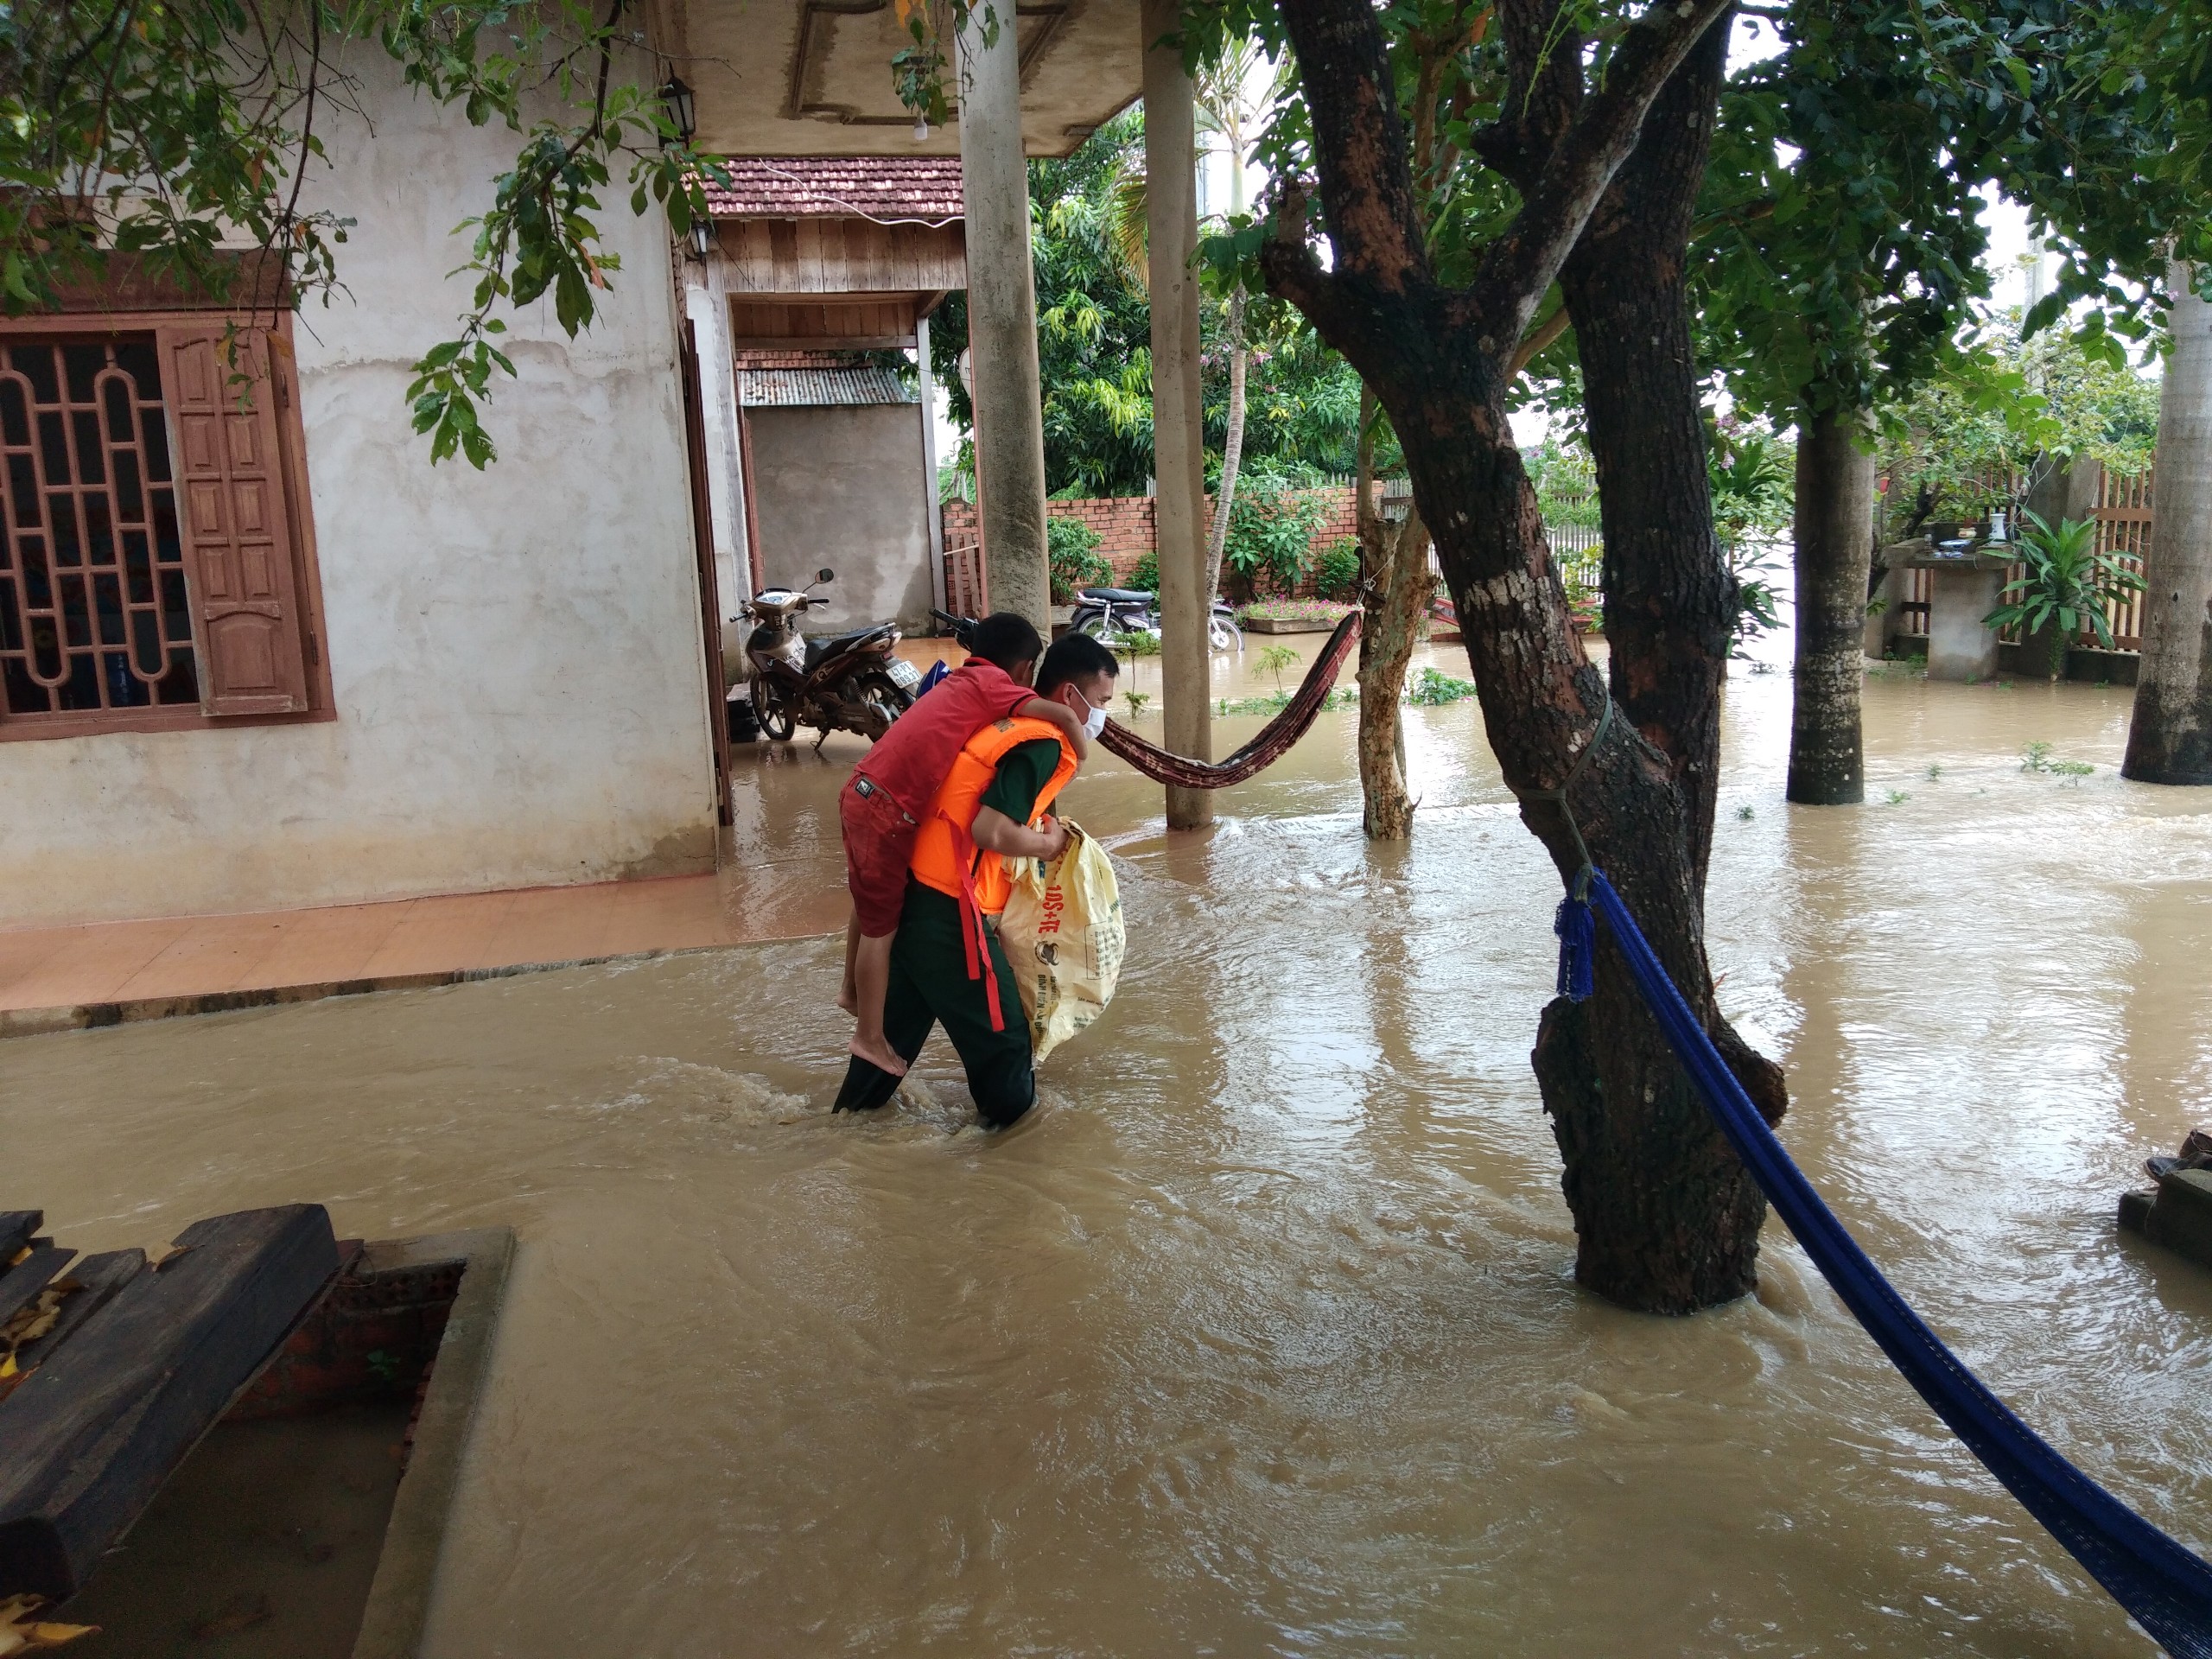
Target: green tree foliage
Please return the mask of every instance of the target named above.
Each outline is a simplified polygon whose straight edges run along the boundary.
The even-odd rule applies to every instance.
[[[1545,524],[1595,529],[1601,524],[1601,512],[1594,466],[1589,452],[1580,442],[1548,438],[1525,459]]]
[[[1974,356],[1920,385],[1893,409],[1880,452],[1889,480],[1888,514],[1898,526],[1913,516],[1944,518],[1978,516],[1991,505],[2005,505],[2005,491],[1990,482],[2024,474],[2040,452],[2087,456],[2119,473],[2135,473],[2150,465],[2157,440],[2158,382],[2087,351],[2073,334],[2053,330],[2021,341],[2017,312],[1996,319],[1979,342]]]
[[[633,60],[634,28],[616,4],[601,19],[582,0],[552,0],[520,10],[502,0],[45,0],[0,10],[0,298],[10,314],[48,306],[60,285],[95,278],[116,254],[204,294],[232,293],[240,262],[219,244],[243,232],[261,256],[283,260],[295,306],[340,285],[340,253],[353,223],[306,201],[309,174],[330,164],[323,137],[334,113],[357,102],[358,85],[344,67],[350,51],[381,50],[415,92],[461,112],[472,125],[501,124],[520,139],[513,165],[491,180],[484,210],[464,222],[474,291],[452,338],[425,349],[408,391],[416,429],[430,438],[433,461],[458,452],[480,468],[497,453],[479,412],[495,376],[515,372],[496,345],[505,312],[550,296],[557,322],[571,337],[591,322],[620,262],[601,238],[601,193],[621,184],[636,214],[660,201],[678,236],[706,207],[701,181],[721,171],[683,143],[654,92],[620,71]]]
[[[1357,541],[1346,537],[1323,551],[1317,561],[1314,573],[1317,596],[1323,600],[1343,602],[1357,600],[1360,574],[1360,556]]]
[[[1326,513],[1321,497],[1281,474],[1255,471],[1248,474],[1234,501],[1224,546],[1224,564],[1255,594],[1271,588],[1287,594],[1303,580],[1313,564],[1312,537]]]
[[[1773,22],[1783,49],[1733,76],[1726,90],[1701,204],[1695,276],[1705,359],[1722,372],[1738,407],[1791,424],[1802,409],[1852,411],[1872,407],[1888,386],[1908,385],[1934,371],[1971,298],[1987,287],[1978,264],[1988,241],[1975,188],[1988,121],[1980,92],[1942,48],[1952,19],[1908,0],[1796,0]]]
[[[1130,221],[1114,199],[1135,167],[1141,179],[1142,115],[1139,108],[1104,125],[1067,158],[1030,162],[1031,204],[1048,490],[1056,495],[1122,496],[1143,494],[1153,471],[1148,299],[1130,266],[1134,253],[1119,231]],[[1244,456],[1248,467],[1348,472],[1352,465],[1357,421],[1357,378],[1278,302],[1255,302],[1248,308],[1245,327],[1251,351]],[[1229,387],[1220,315],[1209,306],[1203,315],[1202,346],[1209,474],[1217,474],[1227,430]],[[972,426],[972,408],[956,372],[967,334],[964,296],[955,295],[932,321],[932,361],[957,423]]]
[[[1713,505],[1715,532],[1725,545],[1770,539],[1789,531],[1794,514],[1794,456],[1789,443],[1764,433],[1717,427],[1707,455],[1707,485]]]
[[[2009,365],[1961,336],[1988,293],[1982,190],[1993,186],[2024,206],[2057,262],[2057,281],[2019,331],[2031,337],[2075,306],[2081,350],[2124,369],[2117,333],[2142,336],[2154,326],[2165,237],[2195,246],[2207,236],[2207,183],[2172,168],[2174,113],[2124,57],[2131,41],[2170,30],[2159,0],[2084,6],[2051,0],[1798,0],[1766,17],[1784,48],[1731,79],[1701,204],[1697,270],[1702,356],[1723,374],[1739,407],[1788,424],[1804,409],[1848,413],[1880,408],[1941,375],[1961,385],[1979,378],[1990,408],[2018,397]]]

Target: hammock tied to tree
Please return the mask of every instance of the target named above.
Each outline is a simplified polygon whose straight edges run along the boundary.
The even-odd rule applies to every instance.
[[[1712,1042],[1607,879],[1587,861],[1586,851],[1554,925],[1561,946],[1558,991],[1578,1002],[1592,994],[1594,931],[1592,906],[1602,916],[1648,1008],[1726,1139],[1838,1295],[1912,1386],[1986,1467],[2161,1645],[2180,1659],[2212,1659],[2212,1565],[2125,1505],[2051,1447],[1962,1364],[1884,1277],[1794,1163]],[[1564,806],[1564,789],[1545,794]]]
[[[1355,610],[1343,618],[1287,705],[1247,743],[1222,762],[1211,763],[1179,756],[1143,740],[1125,727],[1109,720],[1099,740],[1103,746],[1155,782],[1197,789],[1218,789],[1247,780],[1281,757],[1308,730],[1322,707],[1359,633],[1360,613]]]

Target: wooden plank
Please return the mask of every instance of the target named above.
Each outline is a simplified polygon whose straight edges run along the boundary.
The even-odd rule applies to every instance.
[[[795,290],[810,294],[823,292],[824,285],[823,221],[803,219],[796,226],[797,257]]]
[[[842,219],[818,219],[807,221],[816,232],[812,270],[804,275],[809,292],[836,293],[860,285],[851,278],[858,239],[853,235],[853,223]]]
[[[37,1211],[0,1211],[0,1263],[11,1260],[20,1249],[25,1247],[43,1222],[43,1212]]]
[[[143,1252],[134,1249],[94,1255],[82,1259],[60,1282],[79,1287],[64,1299],[58,1321],[47,1334],[22,1345],[16,1352],[18,1367],[28,1374],[52,1356],[62,1342],[80,1327],[146,1265]]]
[[[798,291],[799,264],[797,221],[776,220],[767,225],[772,290],[779,292]]]
[[[862,220],[844,221],[843,280],[838,286],[844,289],[863,290],[899,286],[891,275],[888,251],[889,236],[887,228]]]
[[[261,1369],[337,1272],[338,1253],[327,1212],[319,1205],[292,1205],[209,1218],[186,1230],[158,1270],[137,1273],[0,1406],[0,1597],[29,1592],[63,1600],[81,1586],[109,1545],[139,1514],[187,1452]]]
[[[0,1325],[31,1302],[77,1254],[74,1249],[55,1246],[48,1240],[37,1240],[30,1246],[29,1254],[0,1273]]]

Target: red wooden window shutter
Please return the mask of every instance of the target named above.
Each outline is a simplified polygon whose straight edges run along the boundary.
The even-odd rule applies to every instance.
[[[234,360],[221,323],[162,326],[157,332],[172,431],[188,569],[200,627],[202,705],[210,715],[259,715],[306,710],[309,706],[278,438],[278,400],[266,331],[241,327],[236,334]]]

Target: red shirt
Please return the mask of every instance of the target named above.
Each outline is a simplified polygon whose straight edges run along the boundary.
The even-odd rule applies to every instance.
[[[1009,716],[1035,696],[1032,689],[1016,683],[1001,668],[978,657],[970,658],[903,712],[855,769],[890,795],[918,822],[924,815],[967,741],[986,725]]]

